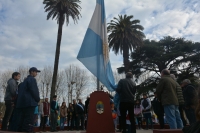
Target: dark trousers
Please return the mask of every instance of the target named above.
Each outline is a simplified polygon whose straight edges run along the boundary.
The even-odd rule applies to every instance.
[[[85,125],[85,130],[87,130],[88,117],[88,114],[86,114]]]
[[[138,122],[138,128],[141,129],[142,127],[142,117],[136,117]]]
[[[17,110],[20,112],[19,116],[20,114],[19,118],[20,117],[18,128],[18,131],[27,132],[33,132],[34,120],[34,115],[35,107],[28,107],[24,108],[21,108]]]
[[[13,110],[10,118],[9,121],[8,131],[12,131],[13,122],[11,121],[13,121],[14,111],[17,109],[14,108]]]
[[[123,130],[122,129],[122,121],[121,116],[118,116],[119,120],[119,131]]]
[[[190,125],[191,125],[196,122],[195,109],[194,109],[190,107],[189,109],[185,109],[185,111],[187,118],[189,121]]]
[[[14,108],[12,117],[10,121],[11,121],[9,125],[9,127],[10,129],[8,130],[16,132],[20,130],[21,129],[23,128],[19,126],[20,122],[20,120],[21,114],[20,109]]]
[[[48,117],[49,116],[42,116],[44,117],[41,116],[40,131],[41,130],[45,130],[46,125]]]
[[[134,116],[134,105],[133,103],[121,102],[120,105],[120,110],[122,122],[122,126],[123,132],[121,133],[126,133],[126,118],[127,112],[128,110],[129,114],[131,125],[131,133],[136,133],[136,130]]]
[[[182,121],[184,126],[186,126],[187,123],[185,118],[184,115],[184,108],[186,108],[182,105],[179,105],[179,110]]]
[[[78,122],[76,126],[77,126],[77,130],[79,130],[80,124],[81,121],[81,130],[84,130],[84,114],[78,114],[77,118],[77,122]]]
[[[5,104],[6,108],[2,123],[2,130],[7,130],[8,123],[12,114],[14,107],[11,102],[12,101],[5,101]]]
[[[85,129],[87,129],[87,120],[85,120]]]
[[[51,122],[50,127],[51,125],[51,131],[56,131],[57,123],[58,114],[54,112],[51,112]]]
[[[143,115],[146,121],[146,127],[148,130],[149,126],[149,120],[151,125],[151,130],[153,128],[152,117],[151,113],[150,112],[148,113],[143,113]]]
[[[67,120],[68,130],[70,130],[72,129],[71,126],[72,128],[71,123],[71,117],[69,116],[68,115]]]
[[[161,114],[156,114],[158,118],[160,126],[160,129],[164,129],[164,114],[160,113]]]
[[[77,127],[78,123],[77,118],[77,116],[73,115],[71,121],[71,126],[72,130],[76,128],[74,127]]]

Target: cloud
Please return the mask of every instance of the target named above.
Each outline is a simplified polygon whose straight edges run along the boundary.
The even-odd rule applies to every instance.
[[[152,39],[156,39],[156,40],[160,39],[164,36],[168,36],[169,35],[175,37],[185,37],[186,39],[190,39],[194,41],[199,41],[199,39],[195,36],[199,36],[200,34],[198,31],[200,31],[200,27],[198,23],[200,14],[199,12],[199,8],[200,2],[196,0],[192,0],[190,1],[186,0],[172,1],[164,0],[160,1],[157,0],[153,1],[136,1],[132,2],[132,4],[136,4],[135,8],[129,8],[126,13],[132,13],[136,14],[135,17],[136,18],[141,20],[141,24],[145,27],[144,33],[145,32],[147,38]]]
[[[58,26],[56,20],[46,20],[47,13],[44,12],[44,5],[42,4],[43,0],[21,0],[19,1],[7,0],[5,1],[0,1],[0,70],[13,69],[21,65],[28,66],[35,66],[41,68],[44,66],[49,65],[53,66],[56,46],[57,34]],[[165,36],[170,35],[176,37],[185,37],[186,39],[190,39],[194,41],[200,41],[199,37],[200,35],[200,24],[199,26],[200,18],[200,2],[196,0],[181,0],[177,1],[169,0],[156,0],[152,1],[146,0],[105,0],[106,12],[108,22],[119,14],[134,15],[134,19],[139,19],[146,30],[144,30],[146,37],[150,39],[159,39]],[[84,67],[76,58],[86,31],[93,13],[95,6],[95,0],[82,0],[81,6],[82,8],[81,12],[82,16],[78,22],[78,24],[74,24],[72,20],[68,26],[64,25],[63,28],[59,68],[62,69],[72,63],[84,68]],[[115,55],[111,50],[110,55],[112,66],[114,71],[123,64],[123,60],[122,55]]]

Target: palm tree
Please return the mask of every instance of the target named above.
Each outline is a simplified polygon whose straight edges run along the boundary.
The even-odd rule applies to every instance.
[[[58,67],[59,61],[60,49],[62,34],[62,28],[65,21],[66,21],[67,26],[69,23],[69,18],[71,17],[75,24],[81,16],[80,11],[81,7],[78,5],[81,3],[80,0],[44,0],[43,3],[44,5],[45,3],[45,8],[44,6],[45,12],[49,13],[47,15],[47,20],[51,19],[50,18],[54,19],[55,18],[57,20],[58,28],[57,40],[55,58],[54,65],[54,69],[52,81],[51,92],[51,99],[54,94],[55,96],[55,91],[57,79]]]
[[[125,68],[125,72],[126,74],[129,70],[129,63],[130,65],[129,58],[129,51],[131,51],[135,50],[141,46],[143,42],[143,38],[145,38],[145,36],[143,32],[142,31],[144,30],[143,26],[139,25],[140,21],[141,20],[132,20],[133,16],[131,15],[129,16],[125,15],[123,16],[118,14],[119,18],[114,17],[114,19],[109,23],[108,24],[108,33],[111,33],[108,35],[109,47],[109,48],[113,50],[116,55],[120,52],[122,55],[123,53],[123,60]]]

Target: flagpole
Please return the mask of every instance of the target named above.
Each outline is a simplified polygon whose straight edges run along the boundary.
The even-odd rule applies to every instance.
[[[97,77],[97,91],[100,91],[100,86],[99,88],[100,85],[100,83]]]
[[[99,48],[97,47],[97,51],[100,52],[97,54],[97,74],[98,76],[97,77],[100,77],[100,73],[102,73],[100,72],[100,54],[104,52],[99,50]],[[100,91],[100,82],[99,79],[97,78],[97,91]],[[101,31],[101,35],[102,35],[102,28],[100,30]],[[101,19],[102,19],[102,13],[101,16],[98,17],[101,17]],[[102,44],[102,47],[103,47],[103,44]],[[102,22],[102,20],[101,21]],[[104,43],[102,42],[102,43]]]
[[[98,51],[97,54],[98,52],[97,57],[97,91],[101,90],[100,89],[100,88],[99,85],[100,87],[100,82],[98,78],[99,77],[101,76],[99,76],[100,72],[100,52],[97,46],[96,50]],[[102,30],[101,31],[102,33]]]

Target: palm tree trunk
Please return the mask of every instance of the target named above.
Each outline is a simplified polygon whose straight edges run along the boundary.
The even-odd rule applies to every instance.
[[[62,33],[63,19],[63,15],[60,16],[60,17],[58,29],[57,42],[56,49],[55,58],[54,65],[54,69],[52,81],[51,91],[51,95],[50,99],[52,102],[52,99],[55,94],[56,85],[57,79],[58,67],[59,63],[60,49],[61,43]]]
[[[125,75],[128,71],[129,73],[129,64],[130,66],[129,57],[129,52],[128,45],[125,44],[123,47],[123,60],[125,68]]]

